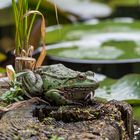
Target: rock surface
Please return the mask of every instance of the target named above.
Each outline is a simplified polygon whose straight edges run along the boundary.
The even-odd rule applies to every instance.
[[[112,140],[132,140],[134,132],[133,131],[133,121],[132,110],[131,106],[126,103],[113,100],[109,102],[105,103],[95,101],[92,105],[76,106],[66,106],[56,107],[50,106],[44,101],[36,97],[29,100],[16,103],[11,105],[6,108],[0,110],[0,140],[41,140],[47,140],[51,138],[56,138],[70,140],[82,140],[80,139],[89,140],[87,139],[103,140],[107,139]]]

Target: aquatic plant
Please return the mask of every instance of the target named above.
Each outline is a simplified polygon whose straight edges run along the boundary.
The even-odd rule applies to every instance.
[[[23,49],[27,51],[27,50],[29,47],[29,42],[30,34],[33,26],[33,22],[34,24],[36,14],[33,15],[31,19],[31,21],[28,16],[24,16],[26,15],[24,14],[28,12],[28,0],[18,0],[16,3],[16,0],[12,0],[12,3],[15,19],[16,32],[15,39],[15,46],[16,56],[18,56],[22,53],[21,52]],[[41,0],[38,0],[38,2],[36,6],[36,9],[34,10],[38,10],[39,6],[41,2]],[[30,25],[29,23],[30,20]]]
[[[42,13],[38,11],[39,5],[40,7],[41,0],[38,0],[35,10],[29,10],[28,7],[28,0],[18,0],[16,3],[16,0],[12,0],[12,4],[14,12],[15,18],[16,31],[15,40],[15,54],[16,58],[15,61],[15,65],[16,73],[25,69],[29,69],[33,70],[36,67],[40,66],[42,63],[44,59],[46,54],[45,47],[44,39],[45,41],[45,21],[44,17]],[[37,61],[33,58],[32,59],[33,50],[34,52],[34,47],[29,44],[29,42],[31,31],[32,30],[36,15],[41,15],[42,18],[41,31],[43,46],[41,53]],[[29,16],[31,16],[32,15],[31,19]]]

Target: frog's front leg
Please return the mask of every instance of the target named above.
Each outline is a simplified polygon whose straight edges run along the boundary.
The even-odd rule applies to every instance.
[[[51,90],[50,90],[44,93],[45,97],[46,100],[54,104],[55,105],[61,105],[76,104],[80,104],[75,102],[74,102],[65,98],[64,96],[60,94],[61,92],[61,91],[53,89]]]
[[[94,91],[90,91],[92,92],[88,93],[84,100],[88,103],[91,103],[89,102],[93,101],[95,92]]]

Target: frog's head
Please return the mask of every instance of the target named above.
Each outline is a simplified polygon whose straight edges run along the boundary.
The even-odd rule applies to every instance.
[[[77,72],[77,75],[74,77],[65,79],[63,83],[61,84],[60,88],[64,89],[65,90],[72,90],[74,92],[80,92],[85,91],[83,92],[89,91],[87,92],[92,91],[93,91],[98,88],[99,85],[97,81],[94,77],[94,73],[92,71],[88,71],[86,72]]]
[[[83,72],[75,71],[69,68],[68,68],[61,64],[54,64],[56,65],[45,66],[47,67],[42,67],[40,71],[39,69],[38,72],[42,75],[45,88],[46,89],[53,89],[51,88],[60,89],[64,89],[69,90],[69,89],[74,91],[77,90],[89,90],[93,91],[97,88],[99,84],[98,83],[95,79],[94,77],[94,73],[91,71]]]

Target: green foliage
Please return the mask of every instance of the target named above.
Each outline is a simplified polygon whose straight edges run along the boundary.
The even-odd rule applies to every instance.
[[[140,106],[134,106],[133,109],[134,119],[137,120],[140,124]]]
[[[95,20],[95,24],[89,23],[83,23],[85,24],[78,23],[73,25],[69,25],[61,26],[61,33],[59,28],[54,27],[54,29],[50,28],[47,28],[46,39],[46,43],[51,44],[49,43],[54,43],[66,41],[80,40],[86,37],[87,39],[90,36],[104,33],[108,33],[112,32],[115,33],[122,32],[131,33],[140,31],[140,21],[137,21],[137,20],[131,23],[124,22],[118,21],[109,20],[105,20],[96,24],[96,22]]]
[[[96,90],[95,95],[95,96],[107,99],[108,100],[113,100],[111,99],[120,100],[127,101],[129,103],[135,105],[140,105],[140,74],[131,74],[127,75],[117,80],[113,79],[106,78],[106,79],[101,82],[100,83],[100,88]]]
[[[60,33],[59,30],[61,29],[59,29],[55,27],[54,30],[47,28],[48,30],[47,34],[46,43],[57,43],[53,49],[53,45],[50,45],[50,46],[47,52],[48,54],[49,55],[66,58],[84,59],[91,60],[112,60],[139,59],[140,55],[140,50],[138,42],[140,41],[138,37],[140,34],[140,22],[138,21],[134,21],[128,22],[122,21],[106,20],[95,24],[87,23],[82,24],[80,23],[75,25],[71,25],[63,26]],[[90,40],[87,46],[86,41]],[[59,43],[56,42],[63,42],[63,44]],[[79,41],[77,42],[73,42],[74,41]]]
[[[31,31],[35,19],[35,15],[34,14],[32,18],[30,23],[29,25],[29,21],[28,17],[24,17],[25,13],[27,13],[28,9],[28,0],[18,0],[17,4],[16,1],[17,0],[12,0],[12,4],[14,12],[15,17],[16,31],[15,43],[16,45],[16,55],[19,55],[22,49],[23,49],[27,50],[29,45],[30,44],[28,44]],[[38,10],[41,0],[38,0],[38,2],[35,10]]]
[[[3,94],[2,95],[0,98],[2,100],[6,102],[7,103],[14,103],[12,102],[23,100],[23,96],[22,98],[23,93],[21,88],[21,84],[18,82],[11,82],[10,85],[11,86],[10,89]]]
[[[127,102],[132,105],[133,109],[134,119],[140,122],[140,84],[140,74],[128,74],[130,75],[125,75],[125,76],[119,79],[116,79],[106,78],[100,82],[100,87],[95,92],[95,96],[97,96],[93,99],[96,99],[96,97],[105,98],[103,99],[110,100],[114,99],[117,100],[122,100]]]
[[[12,103],[18,101],[24,100],[23,96],[25,93],[23,89],[22,88],[22,84],[21,83],[17,81],[17,78],[26,73],[27,72],[19,72],[21,73],[16,73],[18,74],[14,75],[14,80],[9,83],[10,87],[10,89],[4,93],[3,93],[1,97],[0,95],[0,100],[1,100],[9,104],[10,103]]]

